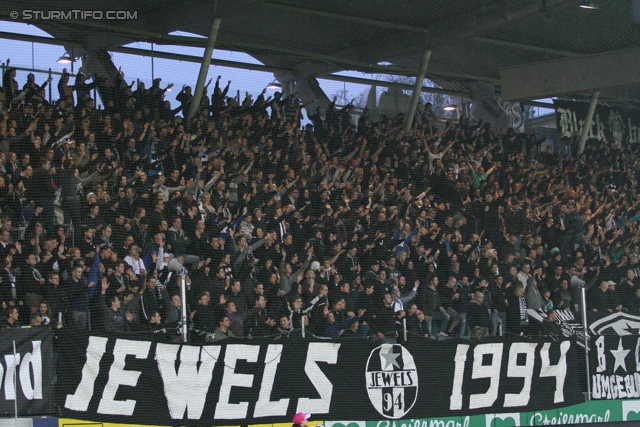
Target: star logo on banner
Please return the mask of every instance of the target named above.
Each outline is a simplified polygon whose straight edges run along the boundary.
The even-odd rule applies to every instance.
[[[626,357],[631,350],[624,350],[622,346],[622,341],[620,337],[619,344],[617,350],[610,350],[615,359],[614,367],[613,372],[615,373],[620,366],[627,372],[625,360]]]
[[[381,353],[381,355],[385,360],[385,365],[384,369],[386,369],[391,365],[392,365],[400,369],[400,365],[398,363],[397,359],[400,355],[400,354],[388,352],[389,353]]]
[[[371,351],[367,363],[365,376],[369,401],[378,413],[388,419],[398,420],[404,417],[416,403],[418,396],[418,372],[415,361],[411,353],[405,348],[398,344],[382,344]],[[365,427],[363,421],[362,426],[356,425],[352,422],[343,422],[344,426],[336,424],[332,427]]]

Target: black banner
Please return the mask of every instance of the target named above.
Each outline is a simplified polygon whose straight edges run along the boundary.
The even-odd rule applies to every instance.
[[[606,335],[594,337],[590,353],[591,395],[593,399],[623,399],[640,397],[640,336],[631,336]]]
[[[616,109],[612,109],[601,105],[597,105],[594,113],[592,126],[588,130],[588,138],[594,138],[600,140],[606,139],[620,145],[624,143],[635,143],[640,142],[640,112],[634,110]],[[556,111],[557,129],[560,136],[566,132],[571,133],[582,130],[585,120],[588,107],[588,103],[554,100]]]
[[[574,312],[570,310],[556,310],[557,316],[555,321],[560,327],[563,336],[567,338],[576,337],[578,345],[584,347],[584,329],[581,320],[576,318]],[[541,329],[543,320],[547,318],[547,312],[543,309],[528,309],[527,311],[530,324],[534,325],[536,328]]]
[[[624,312],[604,313],[587,312],[587,319],[590,332],[596,335],[614,335],[621,336],[636,335],[640,334],[640,316],[638,316]]]
[[[51,334],[51,329],[44,327],[39,328],[24,328],[0,329],[0,379],[2,380],[0,394],[0,416],[15,416],[16,407],[19,416],[50,415],[53,407],[52,343]]]
[[[336,420],[374,420],[420,418],[502,412],[506,409],[530,411],[563,407],[583,401],[576,366],[575,340],[555,341],[532,340],[472,342],[452,340],[436,342],[421,340],[400,345],[378,344],[357,340],[331,341],[240,341],[226,340],[219,345],[200,346],[157,343],[132,339],[91,336],[85,342],[84,351],[74,359],[71,352],[62,352],[58,366],[66,368],[58,393],[64,416],[87,420],[165,425],[221,425],[290,422],[296,412],[312,413],[315,419]],[[68,348],[63,341],[60,348]]]

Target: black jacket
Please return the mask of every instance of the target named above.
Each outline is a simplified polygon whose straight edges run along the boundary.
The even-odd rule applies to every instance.
[[[40,167],[35,169],[28,189],[28,193],[33,199],[40,198],[52,198],[54,194],[53,188],[51,184],[51,175],[48,170]]]
[[[475,302],[470,303],[467,309],[467,314],[466,319],[471,329],[478,326],[488,328],[491,324],[491,317],[489,313],[489,307],[484,304],[479,304]]]
[[[433,288],[429,286],[425,288],[420,290],[420,293],[417,299],[418,307],[422,309],[427,316],[431,316],[433,313],[437,312],[442,305],[439,294],[437,288]]]
[[[157,288],[154,289],[147,289],[142,293],[141,302],[141,321],[146,322],[150,321],[150,317],[154,311],[158,311],[160,314],[162,319],[168,318],[167,309],[170,305],[170,297],[166,290],[162,290],[159,292]]]
[[[425,320],[420,322],[416,316],[407,317],[408,340],[414,340],[424,338],[426,334],[430,334],[428,327],[428,322]]]
[[[63,320],[69,312],[70,306],[68,297],[65,290],[61,285],[55,286],[51,284],[46,284],[44,289],[45,289],[44,296],[48,303],[50,309],[54,317],[57,319],[58,313],[63,313]]]
[[[387,336],[395,337],[396,329],[396,317],[395,312],[392,306],[390,307],[383,307],[378,309],[371,325],[371,330],[375,333],[381,333]]]

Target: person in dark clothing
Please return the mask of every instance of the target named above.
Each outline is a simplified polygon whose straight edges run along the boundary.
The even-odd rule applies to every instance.
[[[351,288],[350,284],[346,282],[342,282],[340,285],[340,290],[336,298],[340,298],[344,300],[345,304],[345,310],[348,314],[350,312],[353,313],[357,313],[356,306],[356,300],[351,292]]]
[[[26,263],[23,267],[21,273],[18,277],[17,287],[18,295],[18,299],[26,302],[30,310],[30,314],[36,311],[39,303],[42,299],[41,292],[41,287],[45,284],[45,280],[40,272],[36,267],[37,259],[35,254],[29,254],[26,258]]]
[[[511,283],[504,284],[504,277],[500,275],[497,275],[494,282],[489,285],[489,290],[491,297],[491,319],[492,327],[491,325],[490,335],[493,336],[499,335],[499,327],[498,327],[500,320],[502,323],[502,332],[506,327],[506,315],[508,300],[508,292],[510,291]]]
[[[339,324],[336,319],[338,315],[333,311],[329,311],[326,318],[327,320],[324,333],[323,332],[322,337],[334,339],[339,338],[348,330],[351,330],[351,326],[359,321],[359,317],[349,317]]]
[[[5,317],[0,325],[0,328],[18,328],[22,326],[18,320],[19,316],[18,308],[9,306],[4,311]]]
[[[108,300],[105,299],[106,291],[110,286],[106,277],[103,277],[101,285],[100,305],[103,313],[102,328],[97,329],[106,332],[127,332],[131,330],[131,324],[133,320],[133,315],[121,308],[121,301],[117,295],[112,297]]]
[[[605,313],[610,312],[608,313],[614,312],[610,305],[608,292],[609,288],[609,281],[602,281],[599,287],[596,288],[594,287],[589,294],[589,297],[587,303],[587,309],[593,312]]]
[[[362,309],[366,310],[365,314],[363,315],[360,327],[361,327],[365,324],[370,324],[374,317],[376,312],[376,305],[374,301],[372,296],[374,292],[374,284],[363,284],[364,291],[359,296],[356,302],[356,310],[358,311]]]
[[[234,280],[229,288],[225,293],[225,296],[227,300],[235,303],[238,314],[243,314],[247,312],[247,307],[246,300],[241,288],[241,282],[238,280]]]
[[[371,325],[371,329],[377,338],[387,344],[395,344],[398,336],[396,329],[396,314],[393,308],[393,297],[387,292],[383,297],[383,304],[376,312],[375,316]]]
[[[96,253],[99,253],[99,247],[96,247],[93,243],[93,238],[96,230],[87,226],[83,226],[82,238],[76,239],[76,246],[80,251],[81,256],[86,259],[94,257]]]
[[[246,338],[251,339],[255,336],[256,337],[261,336],[256,334],[261,325],[265,323],[267,319],[266,302],[264,295],[256,294],[254,298],[254,307],[247,312],[243,326],[243,334]]]
[[[449,336],[454,332],[457,326],[466,318],[466,314],[462,316],[458,313],[458,310],[460,303],[459,299],[461,294],[456,277],[450,276],[447,280],[446,285],[438,289],[443,306],[448,314],[450,315],[450,322],[446,332]],[[466,336],[466,331],[461,329],[466,327],[466,322],[461,326],[460,337]],[[463,299],[466,295],[463,289]],[[463,307],[465,311],[461,312],[465,314],[467,309]]]
[[[353,283],[355,279],[361,272],[361,266],[357,257],[356,256],[358,250],[357,246],[353,245],[348,250],[346,254],[338,259],[337,263],[338,269],[349,283]]]
[[[128,286],[129,281],[127,276],[125,274],[125,262],[121,261],[117,261],[114,268],[114,272],[108,278],[109,285],[110,285],[106,295],[107,302],[111,300],[111,296],[112,297],[116,295],[120,296],[121,294]]]
[[[159,312],[164,319],[169,317],[167,312],[171,302],[169,294],[162,285],[158,286],[157,279],[156,277],[151,275],[147,277],[146,284],[146,290],[142,293],[141,302],[141,321],[148,322],[150,318],[149,316],[155,311]]]
[[[639,279],[635,277],[635,268],[627,268],[625,277],[621,278],[618,286],[617,291],[620,301],[624,302],[629,301],[633,299],[635,295],[635,290],[639,287],[640,283]]]
[[[81,180],[78,170],[71,159],[65,159],[63,162],[63,169],[55,175],[56,185],[61,188],[62,206],[66,222],[72,222],[74,226],[74,236],[81,236],[82,226],[83,225],[80,208],[80,201],[84,194],[84,187],[86,186],[98,177],[101,172],[97,171],[85,178]]]
[[[329,306],[328,293],[328,287],[324,284],[317,284],[316,289],[316,296],[310,301],[311,309],[308,313],[309,321],[309,331],[313,334],[319,336],[323,333],[325,327],[326,317],[324,313],[324,309]]]
[[[416,320],[412,322],[408,322],[407,328],[408,330],[408,340],[413,340],[418,339],[422,337],[426,338],[435,339],[436,337],[430,334],[428,327],[428,322],[425,315],[421,310],[417,310],[415,316]]]
[[[286,339],[290,339],[301,338],[301,331],[298,329],[294,329],[289,317],[289,313],[284,312],[279,315],[279,325],[274,333],[278,334],[274,337],[275,340]]]
[[[14,97],[18,96],[18,85],[15,79],[16,75],[16,69],[9,66],[10,60],[7,60],[6,65],[3,76],[2,89],[5,94],[6,103],[7,102],[9,106],[12,102]]]
[[[83,276],[83,266],[77,265],[72,268],[71,276],[65,283],[64,288],[69,299],[74,326],[84,329],[88,329],[88,319],[87,314],[89,309],[88,302],[88,294],[91,288],[97,284],[94,282],[87,283],[86,279]]]
[[[614,312],[620,312],[624,310],[620,293],[616,289],[616,283],[612,281],[608,281],[609,288],[607,292],[607,300],[609,308]]]
[[[210,333],[214,332],[216,324],[215,322],[216,318],[216,314],[214,306],[210,302],[210,297],[208,292],[202,292],[197,298],[197,305],[194,307],[194,311],[190,315],[193,320],[193,326],[195,334],[193,337],[194,342],[205,342],[205,333]]]
[[[47,301],[52,314],[57,320],[60,312],[62,315],[63,325],[70,321],[70,310],[68,297],[64,288],[60,283],[60,277],[57,271],[49,274],[45,285],[43,294]]]
[[[445,310],[441,302],[437,287],[438,283],[438,276],[431,276],[428,280],[428,286],[423,290],[421,290],[416,302],[417,302],[419,309],[421,309],[429,319],[429,329],[434,335],[441,336],[446,336],[447,327],[450,319],[450,315]],[[434,321],[437,322],[438,326],[434,328]],[[433,333],[437,330],[440,332]]]
[[[625,301],[625,306],[628,310],[629,314],[640,316],[640,288],[636,288],[634,296],[630,299]]]
[[[153,335],[153,340],[156,342],[182,342],[176,335],[175,331],[172,330],[172,328],[167,329],[167,327],[164,323],[160,313],[156,311],[151,314],[149,322],[143,330],[149,330]]]
[[[120,296],[121,300],[121,307],[125,312],[129,312],[132,316],[131,329],[134,330],[138,330],[143,329],[142,324],[140,321],[140,317],[139,310],[141,295],[138,291],[139,291],[139,287],[138,283],[130,283],[127,290],[123,291]]]
[[[180,324],[182,315],[182,304],[180,295],[175,294],[170,296],[171,300],[170,305],[167,310],[167,317],[163,319],[163,323],[168,327],[174,328]],[[189,322],[189,316],[190,312],[189,307],[187,304],[187,322]]]
[[[52,184],[52,177],[51,164],[50,160],[46,158],[42,158],[38,169],[35,170],[28,189],[29,194],[33,197],[36,207],[42,207],[43,211],[44,224],[45,230],[49,233],[54,233],[54,206],[53,201],[55,193]]]
[[[562,279],[560,282],[558,287],[554,289],[553,294],[553,299],[556,309],[569,310],[573,309],[572,298],[571,292],[569,288],[568,280]]]
[[[526,299],[524,296],[524,288],[520,285],[516,285],[512,294],[509,295],[508,302],[508,308],[506,313],[507,321],[507,331],[512,334],[520,335],[527,334],[529,327]]]
[[[272,315],[267,313],[265,318],[263,322],[258,323],[256,327],[252,331],[252,338],[269,338],[273,337],[277,334],[276,321]]]
[[[345,339],[349,340],[352,339],[362,339],[365,335],[359,330],[360,324],[358,320],[354,320],[351,324],[349,328],[345,330],[343,330],[339,337],[341,338],[339,339]]]
[[[549,336],[562,337],[562,329],[560,325],[556,322],[557,318],[557,314],[555,309],[547,311],[547,316],[542,322],[542,327],[541,334],[544,336]]]
[[[489,332],[489,327],[491,326],[490,307],[484,304],[484,293],[480,291],[476,291],[474,295],[476,297],[472,300],[467,309],[467,315],[466,319],[471,330],[471,339],[479,339],[488,336]]]
[[[191,102],[193,97],[191,86],[183,85],[182,89],[178,95],[176,96],[176,100],[181,103],[181,109],[186,112],[189,112],[191,106]]]
[[[92,83],[85,83],[88,78],[84,73],[83,66],[78,69],[73,87],[75,90],[78,101],[82,100],[85,96],[87,94],[94,88],[98,86],[98,82],[94,80]]]

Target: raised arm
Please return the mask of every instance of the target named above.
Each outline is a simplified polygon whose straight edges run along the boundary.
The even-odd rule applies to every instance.
[[[196,177],[195,177],[193,186],[190,188],[195,192],[196,192],[198,188],[198,183],[201,175],[202,169],[201,169],[197,171]]]
[[[471,160],[470,158],[468,162],[467,163],[467,164],[473,174],[477,173],[476,172],[472,164],[473,162],[472,158]]]
[[[449,151],[456,141],[457,140],[453,140],[444,148],[441,154],[443,156]]]
[[[180,187],[175,187],[167,188],[167,189],[170,194],[178,191],[182,192],[186,190],[188,188],[185,186],[178,186]]]
[[[386,142],[384,141],[382,141],[379,146],[378,150],[373,154],[372,154],[371,158],[375,158],[375,157],[379,156],[379,155],[386,146]]]
[[[362,158],[367,144],[368,142],[366,138],[363,138],[362,143],[362,145],[359,152],[358,156],[361,158]]]
[[[93,173],[86,178],[82,179],[81,182],[83,186],[86,186],[96,179],[100,176],[100,171],[97,171]]]

